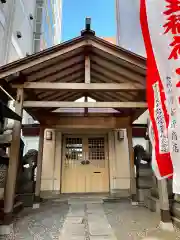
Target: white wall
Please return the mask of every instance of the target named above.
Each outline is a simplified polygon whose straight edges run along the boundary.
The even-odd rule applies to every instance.
[[[41,191],[52,191],[54,187],[54,177],[55,163],[54,165],[55,159],[55,149],[56,137],[55,130],[51,129],[46,129],[45,132],[44,136],[46,136],[46,131],[52,131],[52,140],[45,140],[45,138],[44,138],[43,157],[42,167],[41,184]],[[60,163],[60,158],[59,161]],[[59,170],[60,172],[60,169]],[[60,186],[60,183],[59,184]]]
[[[29,16],[31,13],[34,18],[35,16],[35,0],[28,1],[26,0],[16,0],[15,3],[14,12],[14,16],[13,20],[12,29],[11,43],[13,46],[16,52],[13,53],[11,50],[12,48],[11,46],[10,51],[8,57],[8,62],[14,61],[16,57],[16,59],[24,57],[27,53],[32,55],[33,51],[33,39],[34,23],[34,19],[32,20],[31,21]],[[17,36],[17,31],[21,32],[22,37],[18,39]]]
[[[149,111],[148,110],[144,112],[137,120],[132,123],[134,124],[147,124],[149,116]]]
[[[54,45],[59,44],[61,42],[62,34],[62,0],[54,0],[54,15],[56,16],[55,19],[55,27],[54,25],[55,30],[54,43]]]
[[[23,137],[22,135],[22,140],[24,141],[25,147],[24,145],[24,150],[23,154],[25,154],[29,151],[27,150],[33,149],[38,150],[39,148],[39,139],[38,135],[37,137]]]
[[[0,65],[5,64],[26,56],[26,53],[32,54],[33,50],[33,35],[34,19],[30,20],[29,16],[31,13],[34,17],[35,9],[35,4],[36,0],[26,1],[28,0],[10,0],[5,3],[0,3],[0,53],[1,51],[0,58]],[[23,37],[19,39],[17,37],[17,31],[20,31]]]
[[[133,138],[133,147],[137,145],[139,145],[144,146],[142,147],[146,150],[148,150],[147,147],[148,142],[147,144],[148,141],[143,138]]]
[[[126,131],[124,128],[124,139],[119,141],[117,137],[117,133],[116,131],[112,131],[109,135],[109,149],[110,153],[109,154],[110,174],[110,184],[111,192],[119,190],[129,190],[130,188],[130,169],[129,158],[128,143]]]

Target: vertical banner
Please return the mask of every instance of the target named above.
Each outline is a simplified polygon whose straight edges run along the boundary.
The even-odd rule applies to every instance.
[[[173,169],[169,147],[168,128],[170,119],[169,114],[167,109],[166,86],[167,85],[166,80],[170,76],[166,73],[167,69],[167,66],[165,66],[168,62],[168,57],[166,63],[164,59],[164,53],[161,57],[161,52],[165,51],[169,45],[162,46],[161,38],[164,34],[163,22],[162,20],[163,16],[163,12],[161,6],[164,0],[156,1],[158,0],[141,0],[140,15],[141,26],[145,44],[147,55],[147,99],[150,118],[151,123],[150,126],[151,135],[150,136],[152,144],[153,150],[152,163],[152,167],[156,175],[159,180],[163,178],[168,178],[172,177],[173,173]],[[163,75],[162,77],[161,71],[163,71]],[[159,68],[160,64],[162,69]]]

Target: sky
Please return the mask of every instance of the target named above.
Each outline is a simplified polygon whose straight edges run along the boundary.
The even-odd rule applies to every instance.
[[[85,28],[85,18],[87,17],[91,17],[91,28],[95,31],[97,36],[104,37],[115,37],[116,33],[115,14],[115,0],[63,0],[63,4],[62,35],[62,41],[65,41],[78,36],[80,35],[80,31]]]

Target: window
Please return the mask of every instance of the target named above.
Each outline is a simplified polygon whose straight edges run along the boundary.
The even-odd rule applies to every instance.
[[[100,138],[89,138],[88,141],[89,156],[89,160],[104,160],[105,158],[105,153],[104,138],[102,137]]]
[[[82,158],[82,138],[66,138],[66,160],[81,160]]]

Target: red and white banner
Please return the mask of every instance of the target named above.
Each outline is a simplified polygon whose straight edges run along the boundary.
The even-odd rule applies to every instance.
[[[171,34],[171,38],[167,35],[169,32],[169,25],[166,25],[169,21],[167,16],[164,12],[171,10],[168,6],[172,4],[173,10],[175,7],[175,2],[179,2],[180,0],[141,0],[140,19],[147,55],[147,99],[151,123],[152,124],[151,131],[154,137],[151,137],[152,145],[154,148],[153,153],[152,166],[158,179],[171,177],[173,173],[173,168],[171,159],[173,155],[170,150],[173,146],[169,144],[169,126],[172,120],[170,115],[171,109],[172,93],[172,89],[169,88],[169,84],[176,78],[178,78],[178,67],[175,63],[175,60],[170,62],[171,57],[180,50],[180,42],[179,45],[179,50],[173,50],[176,45],[173,41],[175,40]],[[180,159],[179,161],[179,174],[180,172]]]

